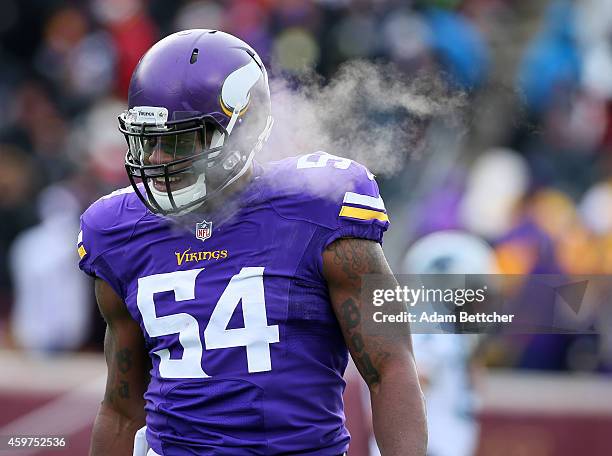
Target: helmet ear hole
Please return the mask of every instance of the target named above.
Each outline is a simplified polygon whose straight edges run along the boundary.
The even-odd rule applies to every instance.
[[[191,55],[190,60],[190,64],[193,64],[197,62],[199,54],[199,50],[198,48],[194,48]]]
[[[236,166],[241,160],[241,155],[238,151],[234,151],[224,160],[222,165],[224,170],[229,171],[233,170]]]

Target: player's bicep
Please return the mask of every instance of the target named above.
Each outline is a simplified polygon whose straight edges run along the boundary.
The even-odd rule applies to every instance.
[[[119,413],[131,419],[137,420],[144,419],[144,401],[143,397],[148,381],[148,375],[149,363],[144,344],[144,339],[139,326],[131,317],[123,301],[106,282],[96,278],[95,285],[96,298],[101,312],[107,324],[104,345],[104,349],[108,372],[104,401],[105,405],[111,407]]]
[[[391,333],[371,323],[375,308],[371,302],[363,302],[361,294],[365,274],[382,274],[387,282],[385,286],[395,288],[396,284],[381,247],[377,242],[361,239],[342,238],[335,241],[327,247],[323,254],[323,271],[327,282],[332,305],[352,357],[361,374],[370,388],[377,387],[385,370],[397,363],[412,362],[409,325],[394,328]]]

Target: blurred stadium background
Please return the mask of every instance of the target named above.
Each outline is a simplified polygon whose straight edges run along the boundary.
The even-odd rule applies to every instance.
[[[612,265],[612,0],[324,0],[312,1],[290,0],[167,1],[159,0],[2,0],[0,14],[0,286],[0,435],[68,434],[70,447],[56,455],[86,455],[91,424],[102,394],[105,371],[101,350],[104,326],[96,308],[90,280],[78,271],[75,244],[79,213],[98,197],[128,183],[123,169],[124,139],[116,130],[116,115],[123,110],[130,74],[142,54],[160,37],[184,28],[214,28],[228,31],[251,43],[272,68],[271,75],[292,76],[314,69],[328,81],[342,63],[355,58],[392,63],[409,78],[421,71],[443,75],[452,91],[465,95],[467,108],[460,127],[433,120],[426,125],[426,147],[416,154],[407,149],[404,165],[393,175],[378,177],[393,222],[384,247],[395,271],[400,271],[406,250],[419,238],[441,230],[460,230],[489,242],[502,273],[611,274]],[[600,335],[536,335],[479,339],[466,344],[462,353],[431,341],[416,342],[418,362],[426,375],[426,395],[450,379],[449,394],[468,405],[453,405],[445,395],[429,404],[464,416],[474,443],[459,443],[466,434],[451,421],[429,439],[451,444],[451,450],[439,449],[437,455],[525,456],[612,455],[612,314],[599,319]],[[370,455],[367,406],[363,402],[360,382],[348,373],[347,414],[354,439],[350,456]],[[452,383],[458,369],[466,373],[460,385]],[[11,454],[43,454],[12,450]]]

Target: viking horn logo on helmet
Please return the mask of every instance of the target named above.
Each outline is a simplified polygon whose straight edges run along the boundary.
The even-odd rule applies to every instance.
[[[239,68],[227,77],[223,85],[220,99],[221,107],[226,115],[231,116],[236,108],[240,106],[240,115],[243,115],[249,107],[251,89],[261,76],[261,67],[254,60],[243,67]]]
[[[125,164],[131,184],[141,201],[154,213],[180,215],[195,210],[233,183],[249,169],[254,155],[268,138],[272,123],[267,72],[258,55],[247,43],[227,33],[201,29],[173,34],[156,43],[143,57],[134,71],[128,92],[128,109],[119,116],[119,127],[128,142]],[[192,58],[197,49],[198,59]]]

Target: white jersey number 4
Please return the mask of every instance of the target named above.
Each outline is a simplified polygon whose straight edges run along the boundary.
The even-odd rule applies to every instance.
[[[270,344],[279,342],[279,332],[278,325],[267,325],[263,280],[264,267],[245,267],[237,274],[233,276],[216,304],[208,324],[204,331],[204,339],[207,349],[218,349],[245,346],[249,373],[271,371]],[[206,378],[210,376],[202,368],[202,345],[199,325],[195,317],[186,313],[179,313],[160,317],[156,316],[154,297],[156,293],[173,290],[176,302],[195,299],[195,290],[196,280],[203,268],[192,270],[153,275],[140,278],[138,282],[137,305],[141,313],[145,328],[150,337],[157,337],[178,333],[179,341],[183,348],[183,355],[181,359],[170,359],[169,349],[161,349],[154,353],[160,357],[159,370],[160,376],[164,378]],[[244,327],[227,330],[231,317],[241,301]]]

